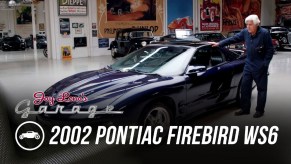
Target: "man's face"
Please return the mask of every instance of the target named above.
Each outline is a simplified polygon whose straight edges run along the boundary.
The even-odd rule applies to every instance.
[[[251,21],[247,21],[246,24],[248,32],[252,34],[255,34],[257,31],[258,26],[253,23],[255,22]]]

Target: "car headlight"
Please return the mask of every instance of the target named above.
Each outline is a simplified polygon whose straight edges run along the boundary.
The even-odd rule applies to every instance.
[[[141,41],[141,44],[143,47],[147,45],[147,42],[143,41],[142,43]]]
[[[287,40],[284,36],[282,39],[283,43],[287,43]]]

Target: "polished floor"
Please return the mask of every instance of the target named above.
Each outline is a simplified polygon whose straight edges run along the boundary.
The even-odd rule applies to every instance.
[[[42,91],[46,89],[55,82],[73,74],[84,71],[99,69],[115,62],[110,56],[106,56],[83,58],[69,60],[65,61],[53,60],[49,60],[42,56],[42,50],[38,50],[37,61],[31,50],[23,52],[5,52],[0,51],[0,86],[6,99],[8,100],[11,106],[15,106],[19,102],[24,99],[31,99],[33,92],[38,91]],[[290,148],[290,138],[288,139],[290,133],[289,129],[291,112],[291,89],[290,85],[291,79],[291,51],[279,51],[274,57],[271,63],[269,71],[270,72],[268,88],[268,96],[265,115],[261,118],[255,119],[250,115],[235,117],[232,113],[239,108],[235,107],[225,107],[224,109],[209,113],[193,119],[186,123],[192,125],[209,125],[213,126],[220,125],[237,125],[241,126],[254,125],[279,126],[281,131],[279,135],[280,139],[280,147],[273,146],[272,148],[263,147],[267,154],[259,154],[260,158],[266,155],[271,158],[274,152],[281,153],[282,157],[287,157],[284,155],[291,153]],[[88,147],[81,149],[77,147],[73,148],[74,153],[83,153],[86,148],[86,156],[91,157],[88,159],[101,159],[107,162],[118,161],[123,160],[129,163],[148,163],[144,161],[150,161],[148,157],[157,155],[175,158],[175,154],[179,153],[183,156],[191,151],[195,152],[204,151],[209,153],[204,156],[196,157],[198,159],[207,159],[205,160],[216,162],[217,158],[208,158],[209,155],[217,155],[217,151],[221,151],[221,147],[216,147],[209,149],[205,147],[198,147],[198,149],[187,147],[170,148],[166,146],[162,146],[152,149],[136,147],[133,146],[129,148],[127,147],[105,149],[108,150],[101,153],[105,156],[94,156],[98,149],[87,149]],[[222,149],[233,157],[240,156],[236,151],[248,151],[252,152],[255,158],[256,152],[260,152],[260,148],[252,149],[248,147],[237,148],[233,148],[228,147],[228,149]],[[251,113],[253,114],[255,111],[257,92],[254,91],[252,97],[252,108]],[[105,158],[113,153],[115,153],[115,158]],[[68,152],[59,152],[58,155],[68,155]],[[46,159],[49,160],[51,156],[47,155]],[[54,158],[55,162],[59,160]]]

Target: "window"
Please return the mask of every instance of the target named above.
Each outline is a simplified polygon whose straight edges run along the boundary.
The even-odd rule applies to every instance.
[[[207,46],[208,47],[203,47],[198,49],[194,55],[190,63],[190,65],[197,66],[205,66],[206,68],[215,66],[219,64],[224,62],[225,60],[223,55],[219,50],[218,48],[214,48]]]

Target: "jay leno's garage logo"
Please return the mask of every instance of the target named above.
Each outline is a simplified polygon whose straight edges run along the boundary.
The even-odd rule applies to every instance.
[[[69,92],[64,92],[58,95],[58,97],[48,96],[46,96],[44,92],[35,92],[33,96],[34,98],[33,104],[36,106],[39,106],[37,111],[31,109],[30,105],[31,101],[27,99],[20,102],[16,105],[15,110],[16,114],[21,114],[21,118],[28,118],[29,115],[32,114],[36,115],[41,114],[47,114],[51,115],[56,114],[83,114],[88,115],[88,118],[93,118],[97,115],[104,114],[123,114],[123,111],[113,111],[114,107],[115,106],[108,105],[104,110],[98,111],[98,106],[96,105],[88,106],[90,107],[86,110],[80,108],[82,107],[78,105],[73,106],[71,109],[66,109],[64,105],[60,105],[60,104],[65,103],[79,103],[86,102],[89,100],[88,99],[83,93],[78,96],[71,96]],[[25,107],[21,109],[24,105]],[[55,107],[53,108],[48,108],[50,107]]]
[[[114,106],[108,106],[103,110],[97,111],[98,106],[90,106],[87,110],[82,108],[82,111],[80,106],[76,105],[69,109],[64,106],[58,104],[75,103],[83,103],[88,101],[88,99],[83,93],[78,96],[71,96],[69,92],[62,93],[55,97],[51,96],[46,96],[44,92],[35,92],[33,95],[34,100],[33,105],[39,107],[34,110],[30,108],[31,101],[27,99],[20,102],[16,105],[15,110],[16,114],[20,114],[22,118],[27,118],[31,115],[47,114],[51,115],[58,114],[83,114],[88,115],[88,118],[93,118],[99,114],[123,114],[123,111],[113,111]],[[42,145],[44,141],[45,135],[43,128],[38,123],[31,121],[27,121],[18,126],[15,132],[15,140],[18,146],[24,150],[28,151],[32,151],[38,149]]]

